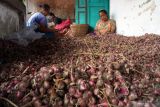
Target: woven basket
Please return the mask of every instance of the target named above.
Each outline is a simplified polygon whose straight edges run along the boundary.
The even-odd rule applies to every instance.
[[[88,30],[88,24],[74,24],[70,26],[73,36],[83,36],[87,34]]]

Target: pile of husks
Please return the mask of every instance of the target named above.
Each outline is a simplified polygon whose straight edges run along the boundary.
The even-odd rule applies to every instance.
[[[26,47],[19,46],[10,42],[1,40],[0,43],[0,49],[4,52],[0,54],[1,59],[0,83],[1,81],[0,90],[0,103],[2,107],[51,107],[126,107],[160,107],[160,43],[160,36],[149,34],[139,37],[127,37],[114,34],[110,34],[103,37],[82,37],[68,38],[64,37],[49,39],[42,39],[38,40]]]

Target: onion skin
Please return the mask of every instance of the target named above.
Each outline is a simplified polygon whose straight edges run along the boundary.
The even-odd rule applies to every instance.
[[[89,85],[95,87],[95,85],[94,81],[90,80],[89,83]]]
[[[82,98],[78,98],[78,101],[77,101],[80,106],[81,107],[85,107],[86,105],[86,103],[84,99]]]
[[[94,88],[94,93],[95,95],[99,95],[99,91],[100,92],[98,88],[96,88],[95,90]]]
[[[87,84],[85,80],[80,80],[82,79],[78,80],[79,88],[81,91],[87,90],[88,86],[87,88]]]
[[[48,81],[44,81],[44,85],[43,83],[44,88],[49,89],[50,87],[50,83]]]
[[[96,99],[92,96],[90,97],[89,98],[89,105],[95,105],[96,103]]]
[[[24,92],[20,91],[17,91],[16,96],[19,100],[20,99],[24,97]]]
[[[114,105],[118,105],[118,100],[114,98],[114,99],[111,100],[111,103]]]
[[[82,95],[82,93],[77,89],[76,88],[76,92],[74,96],[77,98],[80,98]]]
[[[43,87],[42,86],[39,90],[40,94],[43,95],[46,93],[46,89]]]
[[[138,98],[137,94],[135,92],[131,92],[129,96],[129,100],[132,101]]]
[[[103,103],[98,104],[98,107],[109,107],[108,103],[107,102],[103,102]]]
[[[159,97],[160,93],[160,87],[159,89],[155,89],[153,93],[154,95],[158,95]]]
[[[65,94],[64,100],[64,104],[67,105],[68,105],[70,97],[68,94]]]
[[[106,89],[105,90],[106,95],[109,96],[113,95],[113,90],[111,86],[106,84],[105,85]]]
[[[124,102],[120,101],[119,100],[118,107],[125,107],[126,106]]]
[[[41,107],[42,103],[41,105],[41,101],[37,99],[38,100],[34,101],[34,107]]]
[[[19,88],[18,86],[19,90],[20,90],[25,92],[27,87],[28,87],[28,84],[27,83],[22,81],[22,82],[19,83]]]
[[[69,94],[70,96],[74,96],[76,93],[76,89],[74,87],[70,87],[69,90]]]
[[[58,73],[59,69],[58,71],[58,68],[54,65],[53,64],[51,68],[53,69],[54,73]]]

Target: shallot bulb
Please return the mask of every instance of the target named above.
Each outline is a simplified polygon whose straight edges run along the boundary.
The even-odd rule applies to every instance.
[[[78,80],[79,88],[82,92],[83,91],[87,89],[88,87],[88,86],[85,80],[80,80],[82,79]]]
[[[86,101],[82,98],[78,98],[78,101],[77,102],[80,107],[86,107]]]
[[[107,96],[109,96],[113,95],[113,90],[111,86],[107,84],[105,84],[106,89],[105,92]]]
[[[44,81],[44,85],[43,83],[44,88],[49,89],[50,87],[50,83],[48,81]]]
[[[118,106],[119,107],[125,107],[125,103],[121,101],[119,101]]]
[[[76,92],[76,89],[74,87],[70,87],[69,90],[69,94],[70,96],[74,96]]]
[[[93,105],[96,104],[96,99],[92,96],[90,97],[89,98],[89,105]]]
[[[70,97],[68,94],[65,94],[64,99],[64,104],[67,105],[68,105]]]
[[[98,107],[109,107],[108,103],[107,102],[103,102],[103,103],[98,104]]]
[[[95,87],[95,85],[94,81],[90,80],[89,83],[89,85]]]
[[[53,69],[54,73],[59,73],[59,70],[57,66],[56,65],[52,65],[51,68]]]
[[[98,80],[96,84],[97,87],[101,87],[105,84],[104,83],[102,79],[98,79]]]
[[[129,100],[132,101],[138,98],[137,94],[135,92],[131,92],[129,96]]]
[[[76,89],[76,92],[74,96],[77,98],[79,98],[83,95],[82,94],[79,90],[80,89]]]
[[[147,103],[146,104],[145,102],[144,107],[157,107],[155,105],[149,102]]]

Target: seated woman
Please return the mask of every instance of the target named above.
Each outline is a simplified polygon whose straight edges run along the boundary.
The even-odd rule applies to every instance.
[[[94,29],[94,34],[98,35],[96,36],[104,35],[108,33],[114,33],[115,31],[115,22],[114,24],[113,20],[109,20],[108,15],[106,10],[100,10],[99,13],[100,19],[96,24],[95,31]]]
[[[50,10],[50,6],[47,4],[42,4],[44,5],[40,5],[40,12],[37,12],[31,16],[27,22],[27,27],[31,27],[36,25],[38,28],[34,30],[36,31],[34,32],[38,32],[45,33],[45,36],[50,37],[54,36],[53,35],[53,31],[54,32],[56,31],[53,29],[49,29],[47,25],[47,20],[46,16],[48,15]]]

